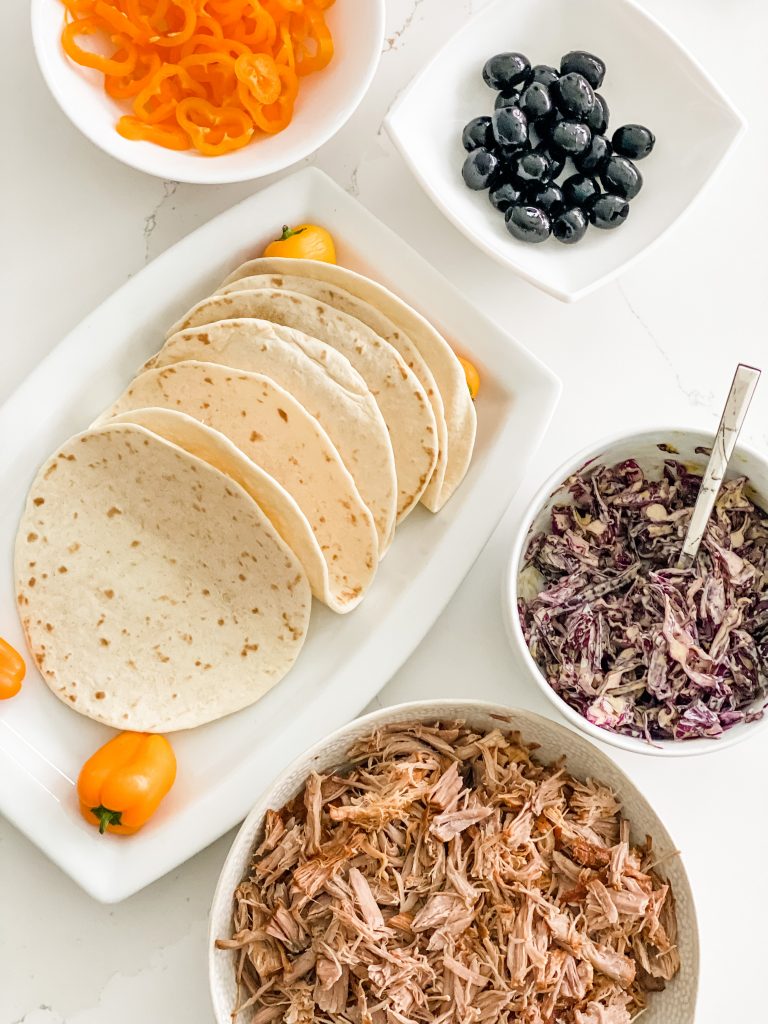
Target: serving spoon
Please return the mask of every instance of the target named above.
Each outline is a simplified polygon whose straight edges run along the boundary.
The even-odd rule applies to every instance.
[[[720,489],[758,381],[761,373],[759,369],[740,363],[737,367],[716,434],[709,460],[706,467],[677,564],[679,569],[688,569],[694,562]]]

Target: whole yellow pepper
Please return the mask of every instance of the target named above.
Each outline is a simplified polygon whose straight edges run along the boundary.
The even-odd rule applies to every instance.
[[[263,255],[267,257],[278,257],[312,259],[336,264],[336,256],[333,238],[327,230],[316,225],[308,224],[302,224],[292,228],[285,225],[279,238],[268,244],[264,251]]]

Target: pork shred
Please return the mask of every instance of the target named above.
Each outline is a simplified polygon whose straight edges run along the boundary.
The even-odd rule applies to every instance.
[[[550,531],[535,534],[529,544],[521,579],[520,620],[530,651],[551,686],[569,705],[598,727],[650,741],[717,737],[737,723],[762,717],[768,683],[768,518],[747,496],[748,482],[744,476],[724,483],[693,567],[684,571],[675,567],[702,479],[679,462],[667,459],[661,479],[649,479],[633,459],[613,465],[591,465],[566,481],[574,502],[553,507]]]
[[[311,776],[303,792],[279,811],[270,811],[247,875],[234,894],[232,937],[216,942],[235,956],[239,1003],[232,1017],[258,1024],[328,1022],[351,1024],[554,1024],[627,1024],[679,969],[675,907],[671,888],[655,871],[650,839],[640,846],[631,843],[629,825],[613,792],[595,781],[571,778],[563,763],[543,765],[516,733],[478,733],[460,721],[431,724],[408,723],[389,726],[364,737],[351,748],[343,773]]]

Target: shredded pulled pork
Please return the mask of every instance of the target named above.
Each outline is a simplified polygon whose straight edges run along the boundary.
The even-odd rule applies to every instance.
[[[662,480],[649,480],[633,459],[611,466],[591,466],[566,481],[575,503],[553,507],[550,532],[532,537],[520,583],[531,584],[537,595],[519,600],[519,616],[530,651],[552,688],[572,707],[598,727],[648,740],[717,737],[735,724],[761,717],[768,685],[768,516],[746,497],[748,482],[744,477],[724,483],[693,567],[684,571],[675,567],[702,479],[677,461],[666,461]]]
[[[477,733],[461,722],[395,724],[363,738],[349,751],[347,770],[329,776],[311,775],[302,793],[279,811],[268,811],[263,838],[255,851],[248,875],[234,893],[233,938],[217,940],[217,947],[235,951],[239,998],[234,1018],[247,1009],[255,1024],[329,1022],[344,1024],[507,1024],[626,1024],[645,1007],[648,993],[663,988],[679,969],[673,893],[654,870],[650,839],[642,846],[631,845],[629,825],[613,792],[593,780],[582,782],[568,775],[563,764],[539,764],[517,733]]]

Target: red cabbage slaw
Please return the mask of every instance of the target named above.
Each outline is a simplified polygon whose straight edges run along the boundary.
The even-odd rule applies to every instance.
[[[736,724],[762,717],[768,686],[768,516],[747,497],[748,480],[743,477],[724,482],[694,565],[683,571],[675,566],[702,478],[678,461],[666,459],[660,480],[650,479],[632,458],[614,465],[592,464],[570,477],[565,484],[574,502],[552,507],[550,532],[537,532],[529,542],[520,579],[538,591],[532,598],[520,597],[518,607],[523,633],[533,657],[550,685],[568,704],[595,725],[617,733],[651,741],[717,737]]]

